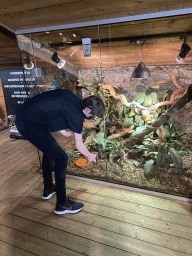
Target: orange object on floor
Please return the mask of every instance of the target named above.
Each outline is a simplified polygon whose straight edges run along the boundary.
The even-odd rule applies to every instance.
[[[78,159],[75,163],[77,166],[81,167],[85,167],[89,165],[91,163],[87,160],[89,159]]]

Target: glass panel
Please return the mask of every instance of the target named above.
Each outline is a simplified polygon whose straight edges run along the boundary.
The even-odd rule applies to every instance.
[[[31,73],[32,77],[36,77],[36,71],[40,72],[39,78],[40,82],[30,90],[30,97],[33,97],[37,94],[45,92],[49,90],[62,89],[66,89],[71,91],[78,96],[81,100],[90,95],[93,89],[96,96],[98,91],[95,88],[95,81],[99,81],[98,74],[97,72],[88,73],[82,77],[81,72],[82,68],[87,67],[91,61],[96,67],[100,65],[100,50],[98,46],[98,27],[89,27],[85,29],[82,28],[78,29],[72,29],[64,31],[52,31],[28,35],[21,35],[17,36],[23,59],[23,64],[25,64],[25,56],[27,55],[34,64],[34,68],[32,68]],[[100,160],[100,164],[104,167],[98,169],[98,166],[87,162],[87,160],[84,162],[85,166],[83,166],[81,161],[76,162],[77,160],[86,158],[78,152],[75,147],[74,139],[65,137],[58,132],[54,132],[53,135],[56,139],[61,147],[66,150],[69,157],[67,173],[69,174],[105,180],[107,180],[106,173],[106,165],[105,160]],[[97,147],[92,146],[94,136],[99,129],[95,121],[86,119],[84,123],[83,133],[83,140],[88,149],[92,152],[96,153],[98,152]],[[82,44],[82,39],[91,39],[90,57],[86,57],[87,51]],[[52,56],[57,52],[57,57],[65,64],[62,66],[58,66],[58,64]],[[90,83],[88,87],[85,82],[86,78]],[[42,153],[40,152],[40,159],[42,162]],[[54,161],[53,163],[53,170],[54,168]]]
[[[189,66],[184,66],[178,65],[175,59],[176,56],[172,56],[175,66],[166,65],[153,66],[154,56],[158,52],[162,62],[164,61],[165,50],[162,48],[173,43],[182,40],[174,37],[163,39],[144,40],[135,38],[131,38],[130,24],[114,24],[116,25],[100,26],[101,41],[102,71],[102,83],[103,89],[107,89],[106,96],[111,99],[116,100],[116,104],[111,109],[111,120],[106,118],[106,126],[108,130],[105,135],[107,142],[107,146],[105,150],[107,155],[107,172],[109,181],[121,184],[183,196],[191,197],[191,192],[189,173],[191,173],[191,146],[187,145],[185,135],[191,142],[189,131],[189,126],[188,118],[184,118],[186,108],[190,108],[192,104],[186,101],[186,105],[181,103],[186,98],[182,98],[191,82],[190,75]],[[132,78],[133,71],[140,62],[146,64],[144,69],[150,73],[150,77],[136,78]],[[188,37],[189,43],[192,37]],[[136,32],[134,35],[138,36]]]
[[[191,110],[190,95],[184,97],[191,82],[191,64],[181,65],[175,61],[176,55],[172,55],[172,43],[178,43],[179,48],[174,51],[178,55],[182,40],[178,37],[154,38],[152,36],[159,23],[164,24],[158,33],[163,35],[166,31],[166,18],[153,21],[143,21],[99,26],[38,33],[29,35],[18,36],[19,45],[22,51],[22,56],[28,53],[34,64],[31,75],[38,78],[34,87],[38,87],[37,93],[60,88],[70,90],[82,99],[91,94],[100,96],[106,104],[106,111],[104,117],[85,121],[83,132],[84,143],[91,152],[97,152],[99,156],[99,165],[90,164],[85,167],[79,167],[75,164],[77,160],[84,157],[75,149],[74,140],[66,138],[57,132],[53,134],[60,144],[66,151],[69,157],[67,173],[145,189],[187,197],[191,197],[192,193],[191,185],[192,179],[191,172],[192,160],[191,153],[192,147]],[[138,69],[141,69],[143,78],[135,78],[135,70],[140,62]],[[84,47],[81,41],[86,38],[91,38],[90,47]],[[65,62],[60,67],[53,57],[56,52],[60,60]],[[161,58],[161,65],[157,65],[157,58]],[[189,44],[192,40],[190,35],[187,39]],[[30,91],[31,98],[36,93],[33,87],[34,94]],[[167,65],[167,54],[171,65]],[[42,71],[39,77],[35,71]],[[141,36],[149,36],[144,40]],[[175,33],[179,32],[175,26]],[[139,30],[142,26],[143,30]]]

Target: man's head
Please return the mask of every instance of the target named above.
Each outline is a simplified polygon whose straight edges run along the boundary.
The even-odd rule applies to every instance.
[[[105,110],[105,106],[101,98],[93,95],[88,97],[83,100],[83,112],[85,115],[87,119],[91,119],[95,117],[102,117],[104,114]]]

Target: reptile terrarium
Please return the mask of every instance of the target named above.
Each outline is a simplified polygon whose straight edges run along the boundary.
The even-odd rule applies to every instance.
[[[151,21],[138,21],[133,24],[129,22],[113,24],[74,28],[27,34],[17,35],[23,58],[27,52],[35,67],[41,69],[41,86],[34,84],[31,94],[38,88],[35,93],[42,93],[42,88],[49,90],[56,90],[61,87],[70,90],[82,99],[90,95],[97,95],[104,101],[106,110],[104,117],[85,121],[83,132],[84,145],[92,152],[97,152],[99,159],[98,165],[86,164],[86,161],[75,148],[74,140],[57,133],[53,134],[69,155],[68,174],[86,177],[139,188],[188,197],[192,197],[192,131],[191,127],[192,113],[191,108],[192,90],[191,81],[192,73],[191,56],[190,52],[185,58],[184,65],[175,61],[184,40],[179,37],[179,27],[173,36],[166,34],[166,40],[162,34],[153,36],[156,32],[159,20],[156,18],[156,28]],[[144,63],[145,73],[149,72],[147,76],[136,77],[135,70],[140,62]],[[35,75],[35,72],[30,72],[30,75],[26,75],[26,80]],[[187,39],[189,46],[191,41],[190,34]],[[170,51],[174,46],[175,52]],[[142,34],[137,34],[142,29]],[[129,29],[134,26],[134,30]]]

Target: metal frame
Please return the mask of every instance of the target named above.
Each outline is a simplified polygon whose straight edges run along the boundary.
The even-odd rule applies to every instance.
[[[145,20],[174,16],[192,14],[192,8],[189,8],[185,9],[181,9],[169,11],[160,12],[144,14],[139,15],[127,16],[118,18],[114,18],[101,20],[92,21],[79,23],[66,24],[62,25],[52,26],[38,28],[19,30],[15,31],[15,34],[18,35],[29,33],[34,33],[50,31],[57,30],[61,30],[74,28],[87,27],[93,26],[110,24],[127,22]]]
[[[156,197],[166,198],[172,200],[184,201],[185,202],[192,203],[192,199],[190,198],[182,197],[170,194],[168,194],[161,192],[157,192],[150,190],[143,189],[134,187],[126,186],[127,185],[122,185],[115,183],[110,183],[110,182],[93,179],[83,177],[79,176],[69,175],[71,174],[66,174],[66,177],[78,180],[87,181],[87,182],[94,183],[98,184],[112,187],[126,190],[130,191],[137,192],[145,194],[152,196],[158,196]]]

